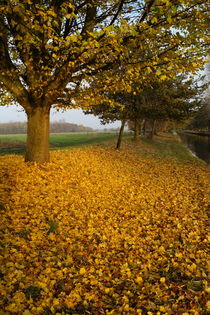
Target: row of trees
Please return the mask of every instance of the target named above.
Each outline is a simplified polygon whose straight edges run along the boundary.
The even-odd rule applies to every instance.
[[[78,106],[87,110],[91,104],[107,103],[111,106],[120,106],[117,98],[109,95],[121,96],[133,93],[132,102],[147,102],[148,97],[141,93],[147,90],[168,78],[175,78],[178,73],[193,73],[202,66],[207,51],[208,27],[208,0],[110,0],[106,1],[90,0],[2,0],[0,4],[0,93],[2,97],[1,105],[5,105],[12,101],[20,104],[25,110],[28,120],[26,161],[49,162],[49,114],[52,107],[66,109]]]
[[[131,93],[123,92],[112,94],[105,91],[101,92],[101,95],[106,94],[106,101],[97,104],[93,101],[91,108],[84,113],[89,114],[93,114],[99,117],[103,125],[120,119],[122,123],[117,144],[117,148],[120,147],[123,131],[126,121],[129,121],[129,127],[134,130],[134,138],[136,139],[141,131],[149,128],[151,131],[149,136],[153,138],[154,134],[159,130],[166,129],[166,121],[172,121],[179,122],[185,120],[190,117],[192,113],[198,112],[203,108],[202,95],[206,88],[206,84],[201,84],[203,78],[199,78],[196,80],[187,78],[187,75],[179,75],[174,78],[161,81],[153,81],[145,86],[141,85],[140,91],[136,92],[136,85],[132,86]],[[113,107],[109,107],[112,100],[118,104]],[[88,89],[94,89],[95,82],[92,86],[88,87]]]
[[[56,121],[50,123],[50,131],[51,133],[80,132],[92,132],[93,130],[92,128],[83,126],[84,125],[80,125],[64,122],[66,121]],[[0,123],[0,134],[23,134],[27,133],[27,123],[25,122],[9,122],[7,123]]]

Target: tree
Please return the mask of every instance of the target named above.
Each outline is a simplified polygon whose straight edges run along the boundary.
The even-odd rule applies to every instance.
[[[188,67],[193,68],[198,66],[204,54],[205,42],[207,38],[207,11],[206,7],[208,0],[195,1],[171,0],[148,1],[113,0],[106,1],[92,0],[88,1],[84,0],[2,0],[0,6],[0,80],[1,88],[25,109],[28,119],[28,126],[27,147],[25,161],[49,162],[49,114],[52,106],[70,107],[74,105],[72,98],[83,83],[93,80],[96,74],[107,71],[106,85],[111,79],[109,77],[111,69],[117,68],[120,74],[121,65],[126,63],[128,67],[123,84],[126,89],[132,81],[135,74],[135,64],[140,64],[140,69],[146,69],[149,73],[151,68],[156,69],[156,76],[165,76],[164,72],[158,71],[158,65],[164,63],[168,69]],[[139,61],[139,54],[130,56],[131,47],[142,52],[150,46],[150,52]],[[180,62],[184,55],[185,65]]]
[[[140,130],[142,122],[149,122],[151,129],[150,137],[153,138],[158,126],[162,126],[164,121],[181,121],[187,118],[202,106],[202,94],[206,88],[206,84],[198,84],[202,81],[200,77],[197,80],[189,79],[184,75],[177,75],[177,77],[172,79],[161,81],[156,81],[152,82],[146,86],[141,86],[141,92],[136,93],[135,89],[135,85],[133,86],[134,92],[130,93],[125,92],[123,93],[110,94],[105,91],[100,94],[100,98],[104,100],[103,93],[106,97],[108,102],[97,104],[93,103],[91,108],[85,113],[98,116],[102,123],[112,122],[116,120],[121,120],[122,124],[119,135],[117,145],[118,149],[120,146],[124,125],[127,119],[134,132],[134,138],[136,141]],[[118,103],[114,107],[110,107],[109,102],[114,101]]]
[[[199,131],[206,130],[210,131],[210,126],[209,111],[209,107],[208,103],[204,102],[203,101],[201,108],[197,111],[196,111],[191,120],[186,127],[188,129],[197,130]]]
[[[156,130],[156,125],[157,121],[167,120],[174,121],[181,121],[187,118],[195,111],[199,109],[202,103],[202,94],[206,88],[206,84],[199,84],[202,78],[196,79],[189,79],[184,75],[179,75],[175,78],[161,82],[152,82],[150,86],[145,87],[142,92],[139,100],[141,109],[141,113],[144,118],[152,121],[151,136],[152,139]]]
[[[121,121],[121,125],[116,145],[116,149],[120,149],[125,125],[128,118],[128,108],[130,108],[130,94],[125,92],[124,93],[112,94],[108,94],[105,92],[106,96],[106,100],[102,103],[97,104],[93,104],[88,110],[84,111],[86,115],[87,114],[92,114],[98,117],[103,125],[112,122],[116,122],[114,121],[119,120]],[[110,101],[112,104],[114,100],[116,106],[110,106]],[[100,93],[101,97],[101,99],[104,99],[103,94],[105,93]]]

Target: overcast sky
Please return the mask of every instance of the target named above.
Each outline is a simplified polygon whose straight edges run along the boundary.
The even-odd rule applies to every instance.
[[[100,120],[92,115],[84,115],[82,111],[83,110],[78,110],[70,109],[72,110],[68,110],[63,113],[61,111],[59,112],[52,110],[51,113],[51,121],[58,121],[63,119],[67,122],[85,126],[90,127],[94,129],[115,128],[120,126],[120,122],[119,121],[112,124],[102,125],[100,124]],[[24,112],[22,111],[22,107],[14,106],[0,106],[0,123],[8,122],[25,121],[26,121],[26,116]]]

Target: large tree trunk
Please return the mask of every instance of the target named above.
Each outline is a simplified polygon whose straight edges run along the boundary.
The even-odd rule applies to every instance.
[[[126,121],[124,118],[121,122],[121,127],[119,133],[117,142],[116,149],[120,149],[122,140],[122,137]]]
[[[26,150],[25,161],[28,162],[28,161],[41,163],[45,162],[49,162],[50,159],[49,154],[49,121],[50,107],[35,107],[27,112],[28,121],[27,128],[27,145]]]

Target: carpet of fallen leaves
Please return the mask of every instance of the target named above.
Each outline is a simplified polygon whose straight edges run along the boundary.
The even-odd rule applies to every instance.
[[[0,231],[1,235],[0,288],[0,314],[144,314],[207,314],[208,308],[207,248],[208,242],[207,229],[208,183],[209,167],[192,164],[184,164],[152,158],[141,158],[125,149],[121,152],[106,148],[96,147],[64,151],[58,151],[51,153],[52,162],[41,166],[34,163],[24,163],[22,157],[13,155],[0,157],[0,206],[1,216]]]

